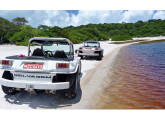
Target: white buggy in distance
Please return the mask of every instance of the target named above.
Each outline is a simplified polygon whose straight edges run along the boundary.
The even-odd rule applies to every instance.
[[[74,50],[72,42],[65,38],[48,38],[36,37],[29,40],[28,49],[28,56],[22,55],[11,56],[7,57],[3,60],[0,60],[0,68],[5,70],[3,74],[1,79],[0,77],[0,84],[2,85],[2,89],[5,94],[12,95],[18,92],[18,91],[25,90],[30,92],[35,93],[38,91],[44,90],[47,93],[55,93],[56,90],[63,90],[63,92],[64,96],[68,98],[72,98],[76,97],[77,91],[77,87],[79,76],[81,72],[81,61],[80,57],[74,57]],[[37,47],[32,53],[31,49],[30,45],[37,45]]]
[[[86,56],[90,57],[94,57],[98,59],[98,60],[102,60],[103,55],[103,51],[104,51],[100,46],[100,42],[96,41],[85,41],[84,44],[84,46],[81,46],[77,51],[76,49],[76,53],[77,53],[79,57],[81,57],[82,60],[84,56],[85,58]]]

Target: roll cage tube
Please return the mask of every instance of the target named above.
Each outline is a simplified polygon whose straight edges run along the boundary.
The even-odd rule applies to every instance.
[[[43,41],[41,40],[45,41],[43,40],[52,41],[60,41],[58,42],[62,41],[61,42],[63,41],[68,42],[68,43],[70,47],[69,55],[71,56],[72,55],[73,56],[74,55],[74,51],[73,44],[72,42],[65,38],[51,38],[37,37],[33,37],[35,38],[31,38],[29,41],[28,46],[28,56],[30,56],[30,45],[33,40],[39,40]]]

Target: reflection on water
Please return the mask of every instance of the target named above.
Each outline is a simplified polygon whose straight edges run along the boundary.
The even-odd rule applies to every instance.
[[[107,78],[105,87],[102,94],[100,95],[99,96],[99,101],[95,107],[93,108],[114,109],[164,109],[165,107],[165,41],[160,43],[141,44],[133,45],[129,46],[121,49],[120,52],[116,58],[116,60],[111,67],[110,70],[109,74]]]

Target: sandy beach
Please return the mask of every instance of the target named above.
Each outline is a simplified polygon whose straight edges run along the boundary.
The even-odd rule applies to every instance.
[[[138,43],[138,41],[122,44],[108,44],[112,42],[110,41],[103,41],[105,42],[100,42],[101,46],[104,50],[104,55],[103,60],[99,61],[98,61],[94,59],[84,59],[80,62],[82,62],[82,73],[80,77],[80,84],[78,92],[78,96],[74,99],[72,100],[68,100],[60,97],[60,95],[52,95],[43,93],[36,95],[32,95],[26,92],[22,92],[18,93],[17,94],[12,96],[6,95],[2,92],[1,87],[0,90],[0,109],[88,109],[93,105],[95,104],[96,97],[100,92],[102,89],[102,85],[106,76],[110,66],[113,61],[121,48],[128,45]],[[0,45],[0,59],[4,59],[7,56],[22,54],[27,55],[27,47],[22,46],[8,45]],[[160,40],[165,39],[164,35],[159,37],[152,37],[138,38],[134,38],[134,40],[142,40],[149,41]],[[78,49],[83,44],[74,44],[74,49]],[[1,69],[0,71],[0,75],[1,77],[3,72]]]

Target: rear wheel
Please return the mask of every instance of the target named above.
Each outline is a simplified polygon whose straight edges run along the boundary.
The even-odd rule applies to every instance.
[[[102,60],[102,55],[103,54],[99,53],[99,57],[98,55],[97,60]]]
[[[83,58],[83,56],[82,55],[78,55],[78,58],[79,56],[82,60]]]
[[[81,68],[82,66],[80,61],[80,65],[79,76],[81,73]]]
[[[71,84],[70,88],[64,91],[64,96],[69,99],[72,99],[76,97],[77,93],[78,80],[79,72],[78,72],[74,74],[73,74],[69,77],[70,81],[73,81],[72,86]]]
[[[2,86],[4,85],[1,86],[4,93],[8,95],[13,95],[19,92],[14,88],[10,87]]]

